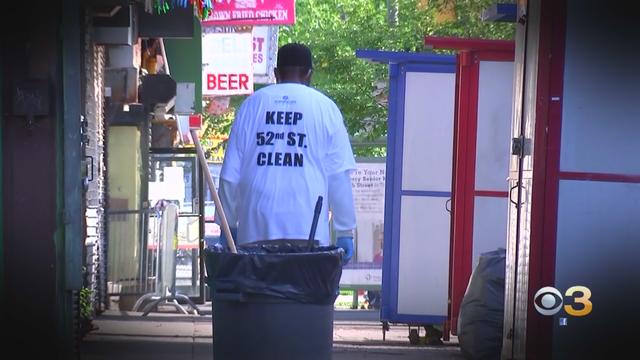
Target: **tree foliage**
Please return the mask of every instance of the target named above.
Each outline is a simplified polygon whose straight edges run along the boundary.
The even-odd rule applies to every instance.
[[[455,0],[456,20],[438,23],[436,19],[437,13],[447,6],[447,1],[403,0],[298,0],[296,5],[297,21],[295,25],[281,28],[280,43],[301,42],[309,45],[313,51],[315,64],[313,85],[336,101],[343,113],[348,130],[352,135],[371,139],[386,135],[386,125],[387,111],[384,100],[385,93],[376,96],[376,90],[388,81],[386,65],[368,63],[355,57],[355,49],[372,49],[402,51],[424,51],[423,40],[425,35],[432,35],[496,39],[508,39],[513,37],[514,32],[512,24],[490,23],[481,21],[481,12],[496,0]],[[388,18],[388,4],[397,6],[397,23]]]
[[[386,91],[388,82],[387,65],[370,63],[355,57],[355,49],[370,49],[400,51],[426,51],[423,45],[424,35],[495,39],[511,39],[514,34],[513,24],[482,22],[481,12],[496,0],[382,0],[296,0],[296,25],[280,28],[279,45],[291,42],[301,42],[311,47],[314,58],[314,73],[312,85],[336,101],[343,113],[348,131],[354,138],[373,139],[386,135],[387,127]],[[438,16],[449,4],[455,7],[455,21],[438,21]],[[367,149],[364,154],[375,155],[377,150]],[[228,128],[228,124],[223,124],[220,129]]]

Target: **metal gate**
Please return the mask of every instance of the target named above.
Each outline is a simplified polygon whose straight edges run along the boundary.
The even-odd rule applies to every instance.
[[[159,224],[159,214],[151,210],[146,209],[142,210],[111,210],[107,212],[107,220],[109,232],[108,251],[109,256],[107,278],[107,294],[113,301],[118,302],[122,309],[129,309],[124,303],[126,296],[136,297],[155,291],[157,251],[156,243],[153,239],[153,234],[157,233],[156,229]]]
[[[175,272],[175,289],[177,294],[184,295],[197,303],[204,303],[204,266],[200,256],[203,245],[204,223],[202,193],[200,186],[200,168],[193,154],[186,153],[180,154],[168,150],[163,154],[151,153],[149,159],[148,203],[152,206],[147,209],[117,209],[115,205],[107,212],[108,220],[108,272],[107,293],[112,300],[116,302],[121,310],[134,310],[135,304],[141,297],[158,294],[158,262],[164,255],[159,251],[158,228],[162,214],[156,205],[163,203],[172,203],[178,207],[178,218],[176,239],[175,258],[172,265]]]

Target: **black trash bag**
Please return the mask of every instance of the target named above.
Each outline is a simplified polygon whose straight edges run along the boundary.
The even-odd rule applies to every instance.
[[[461,350],[466,358],[475,360],[500,359],[503,335],[506,254],[505,248],[481,254],[478,264],[472,274],[460,308],[460,313],[458,321],[458,338]]]
[[[334,246],[324,247],[313,247],[310,251],[305,247],[286,245],[250,245],[238,246],[238,254],[223,251],[221,247],[205,249],[205,256],[208,285],[213,289],[212,296],[215,300],[216,294],[231,294],[246,298],[267,297],[307,304],[329,305],[334,303],[339,293],[339,283],[342,272],[341,262],[344,251]]]

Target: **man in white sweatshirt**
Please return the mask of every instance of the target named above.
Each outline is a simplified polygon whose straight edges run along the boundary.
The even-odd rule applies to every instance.
[[[309,86],[313,68],[311,50],[302,44],[292,43],[279,48],[275,72],[277,83],[258,90],[244,101],[237,111],[228,142],[220,178],[219,192],[228,221],[236,234],[236,244],[242,244],[266,241],[300,241],[308,239],[316,200],[320,195],[325,199],[314,239],[321,245],[329,245],[330,241],[328,212],[331,210],[337,245],[345,250],[344,264],[353,256],[353,233],[356,223],[351,184],[350,173],[355,167],[355,161],[341,112],[331,99]]]

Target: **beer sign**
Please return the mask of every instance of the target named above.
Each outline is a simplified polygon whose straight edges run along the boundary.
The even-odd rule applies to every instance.
[[[203,32],[202,39],[203,96],[223,96],[249,94],[253,93],[253,37],[251,32]]]

